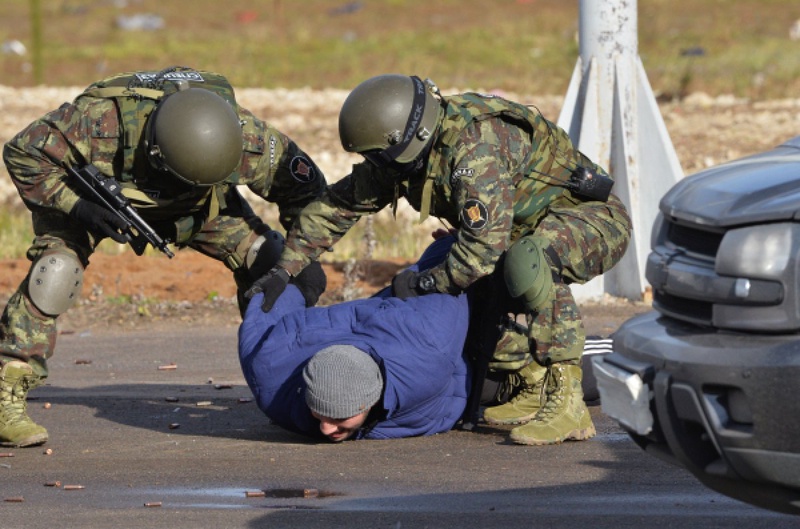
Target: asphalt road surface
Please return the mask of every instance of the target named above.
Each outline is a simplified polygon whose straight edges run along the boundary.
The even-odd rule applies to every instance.
[[[222,528],[291,527],[314,528],[356,527],[377,528],[623,528],[769,528],[800,527],[800,518],[778,514],[729,499],[703,487],[689,473],[645,454],[595,405],[591,409],[599,435],[590,441],[547,447],[515,446],[506,441],[507,430],[483,428],[473,433],[457,431],[428,438],[317,444],[271,426],[252,401],[238,367],[235,326],[177,331],[100,331],[60,336],[48,385],[32,392],[28,413],[49,429],[51,441],[42,447],[0,450],[0,526],[4,528]]]

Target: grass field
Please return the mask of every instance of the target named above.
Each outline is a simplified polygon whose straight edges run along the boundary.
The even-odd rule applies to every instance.
[[[333,0],[168,0],[5,0],[0,3],[0,43],[19,41],[27,48],[27,54],[0,53],[0,85],[21,86],[40,84],[82,86],[104,74],[178,64],[222,71],[238,86],[259,87],[350,88],[369,76],[387,72],[412,73],[433,78],[440,86],[530,93],[563,94],[577,57],[578,0],[496,0],[492,2],[469,0],[367,0],[359,1]],[[667,98],[693,91],[756,98],[794,97],[800,90],[800,41],[789,38],[792,26],[800,17],[800,4],[795,0],[639,0],[638,5],[639,51],[655,91]],[[122,30],[120,24],[135,22],[136,15],[153,15],[163,26],[154,30]],[[39,3],[41,14],[41,55],[34,54],[31,7]],[[701,55],[687,54],[687,50],[701,51]]]
[[[236,87],[348,89],[370,76],[388,72],[412,73],[433,78],[445,92],[463,89],[500,90],[529,95],[564,95],[577,58],[578,0],[497,0],[492,2],[469,0],[368,0],[348,2],[343,0],[168,0],[0,0],[0,45],[20,41],[27,51],[23,54],[0,53],[0,84],[16,88],[42,84],[54,86],[83,86],[107,74],[140,69],[153,70],[172,65],[185,65],[224,72]],[[731,94],[753,100],[796,98],[800,92],[800,40],[791,39],[791,30],[800,17],[800,4],[795,0],[638,0],[639,51],[653,89],[665,100],[700,90],[712,95]],[[348,237],[352,244],[339,246],[338,254],[348,258],[366,253],[363,240],[372,240],[369,229],[397,255],[416,256],[420,229],[378,219],[372,226],[358,226]],[[2,206],[0,217],[0,257],[22,256],[31,238],[28,213],[17,200]],[[124,30],[120,26],[140,15],[153,16],[163,26],[154,30]],[[41,63],[35,61],[32,7],[38,4],[41,14]]]

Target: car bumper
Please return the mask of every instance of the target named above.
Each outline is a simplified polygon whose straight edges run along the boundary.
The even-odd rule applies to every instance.
[[[800,347],[800,336],[737,334],[699,327],[662,317],[655,311],[626,321],[614,335],[614,353],[595,359],[594,368],[604,412],[619,422],[642,448],[661,458],[685,467],[707,486],[729,496],[770,509],[800,514]]]

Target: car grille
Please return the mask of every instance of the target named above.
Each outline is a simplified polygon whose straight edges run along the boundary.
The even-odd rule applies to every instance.
[[[653,288],[653,307],[664,315],[698,325],[750,332],[800,332],[800,309],[794,291],[794,271],[797,266],[795,259],[775,269],[773,276],[738,276],[716,270],[731,270],[731,263],[718,260],[730,258],[730,247],[720,253],[727,230],[723,227],[689,223],[684,220],[665,217],[660,219],[653,241],[653,247],[647,262],[646,276]],[[763,224],[750,227],[736,226],[737,237],[741,237],[744,229],[762,230]]]
[[[667,222],[667,244],[675,248],[682,248],[688,253],[707,257],[713,259],[715,257],[724,233],[704,231],[695,227],[684,226],[673,222]]]

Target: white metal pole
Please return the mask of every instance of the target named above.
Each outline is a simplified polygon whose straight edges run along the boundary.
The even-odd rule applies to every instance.
[[[641,299],[646,285],[644,274],[651,231],[661,196],[683,176],[682,170],[642,64],[638,55],[637,0],[580,0],[579,47],[580,52],[558,121],[582,152],[608,170],[615,179],[614,193],[621,198],[628,208],[633,221],[634,231],[629,248],[621,263],[611,271],[585,285],[576,285],[573,290],[577,299],[582,300],[600,298],[605,293],[630,299]]]

